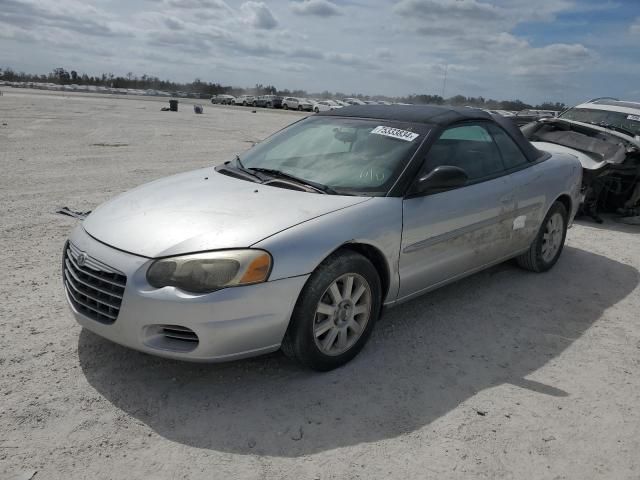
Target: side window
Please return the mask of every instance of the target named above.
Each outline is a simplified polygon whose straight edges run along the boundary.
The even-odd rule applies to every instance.
[[[467,124],[462,126],[454,127],[445,130],[440,137],[430,148],[423,169],[425,174],[438,166],[446,165],[459,167],[465,171],[471,181],[494,175],[505,170],[496,144],[485,126],[477,124]]]
[[[525,165],[529,163],[527,159],[517,145],[502,128],[492,125],[489,128],[501,154],[506,169],[514,168]]]

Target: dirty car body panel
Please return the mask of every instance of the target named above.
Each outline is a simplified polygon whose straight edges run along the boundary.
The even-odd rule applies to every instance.
[[[227,164],[168,177],[134,189],[103,204],[73,230],[63,252],[63,284],[72,312],[83,327],[124,346],[156,355],[194,361],[224,361],[278,350],[288,329],[291,316],[309,278],[329,255],[345,250],[358,252],[373,262],[382,283],[382,303],[388,307],[521,253],[531,245],[550,206],[559,199],[566,203],[570,222],[579,203],[581,172],[579,163],[573,155],[547,154],[535,149],[512,123],[478,110],[409,106],[353,106],[312,116],[288,127]],[[157,285],[153,271],[170,262],[202,262],[208,256],[246,255],[264,262],[261,279],[228,284],[211,291],[193,291],[179,284]],[[415,195],[417,179],[448,162],[470,172],[467,184]],[[301,151],[293,149],[291,139],[302,137]]]

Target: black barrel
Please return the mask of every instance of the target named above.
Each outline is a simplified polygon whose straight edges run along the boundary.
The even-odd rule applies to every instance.
[[[169,101],[170,105],[170,111],[178,111],[178,100],[173,99]]]

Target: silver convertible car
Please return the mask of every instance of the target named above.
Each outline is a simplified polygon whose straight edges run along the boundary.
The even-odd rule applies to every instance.
[[[580,203],[581,165],[575,156],[537,151],[511,122],[479,110],[424,106],[352,106],[315,115],[296,122],[223,165],[180,174],[146,184],[104,203],[75,228],[64,248],[63,273],[66,296],[77,321],[86,328],[114,342],[154,355],[194,361],[224,361],[281,350],[316,371],[333,369],[352,359],[367,341],[381,310],[513,257],[524,268],[541,273],[553,267],[561,253],[568,228]]]

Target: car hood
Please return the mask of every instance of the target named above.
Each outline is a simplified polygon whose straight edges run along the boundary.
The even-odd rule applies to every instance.
[[[212,167],[169,177],[149,183],[122,194],[99,206],[85,219],[83,226],[87,233],[103,243],[127,252],[151,258],[210,250],[248,247],[269,236],[311,219],[364,202],[369,199],[365,197],[326,195],[291,190],[254,183],[219,174]]]
[[[572,155],[578,159],[584,169],[592,170],[596,170],[602,167],[608,163],[607,161],[594,159],[586,153],[580,151],[572,148],[557,144],[546,142],[531,142],[537,149],[543,151],[551,153],[560,153]]]

